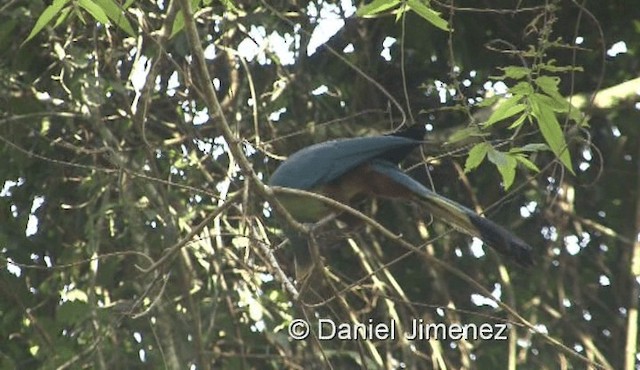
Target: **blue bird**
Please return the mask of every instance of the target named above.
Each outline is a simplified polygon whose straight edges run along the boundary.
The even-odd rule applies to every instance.
[[[399,169],[398,164],[414,149],[420,145],[425,133],[424,126],[416,125],[409,128],[390,135],[332,140],[309,146],[293,154],[277,168],[270,178],[269,185],[303,190],[320,194],[346,204],[364,195],[406,199],[423,204],[433,217],[445,222],[467,234],[478,238],[499,252],[525,267],[533,266],[532,247],[508,230],[464,206],[430,190]],[[336,209],[318,199],[291,194],[280,193],[276,197],[294,218],[301,222],[316,222]]]

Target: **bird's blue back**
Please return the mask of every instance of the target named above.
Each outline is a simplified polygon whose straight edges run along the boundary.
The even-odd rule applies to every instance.
[[[420,144],[420,140],[396,136],[379,136],[375,137],[369,137],[342,139],[324,142],[307,147],[295,153],[279,166],[270,178],[269,185],[306,190],[310,190],[320,185],[326,184],[331,182],[357,166],[377,158],[384,159],[385,154],[404,148],[412,148]]]

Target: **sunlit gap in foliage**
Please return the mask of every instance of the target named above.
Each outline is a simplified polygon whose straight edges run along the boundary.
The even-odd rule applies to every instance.
[[[177,89],[180,85],[179,80],[179,76],[177,71],[173,71],[169,78],[167,85],[167,89],[166,94],[171,97],[175,96]]]
[[[286,107],[283,107],[269,114],[269,120],[275,122],[280,120],[280,116],[287,111]]]
[[[273,62],[267,56],[267,51],[277,56],[279,61],[283,65],[289,65],[294,64],[296,55],[293,50],[299,49],[300,41],[300,37],[297,33],[294,37],[288,33],[282,35],[275,31],[267,36],[266,29],[262,26],[256,26],[252,25],[249,31],[249,37],[245,38],[238,46],[238,52],[241,57],[249,61],[257,60],[260,65],[269,65]]]
[[[140,55],[138,59],[134,61],[131,72],[129,76],[129,80],[135,92],[135,96],[132,102],[131,108],[134,113],[136,112],[138,101],[141,96],[142,90],[144,86],[149,72],[151,68],[151,61],[144,55]],[[167,83],[167,90],[166,94],[171,97],[175,96],[177,88],[180,87],[179,75],[177,71],[173,71]],[[135,46],[129,50],[129,58],[133,58],[137,56],[138,50]],[[160,91],[161,76],[157,76],[154,87],[155,91]],[[215,55],[215,49],[211,48],[206,48],[209,52],[208,54],[212,59]],[[219,80],[218,82],[218,89],[219,87]]]
[[[79,301],[80,302],[88,302],[88,296],[85,292],[80,289],[78,289],[74,283],[64,284],[63,288],[60,292],[60,298],[59,303]]]
[[[310,17],[312,23],[315,22],[316,26],[312,33],[307,49],[307,55],[313,55],[318,47],[326,42],[344,26],[344,18],[350,17],[355,13],[356,9],[351,0],[341,0],[339,5],[327,2],[322,2],[319,10],[314,3],[309,3],[307,9],[307,13]]]
[[[321,85],[315,89],[311,91],[311,94],[315,96],[326,94],[329,90],[327,86],[323,84],[324,85]]]
[[[484,305],[489,306],[495,309],[499,307],[495,301],[501,301],[502,291],[502,286],[498,283],[494,283],[494,288],[491,293],[492,299],[476,293],[472,294],[470,298],[473,304],[477,306],[482,306]]]
[[[18,265],[14,264],[12,258],[7,258],[7,263],[6,267],[8,272],[19,278],[22,274],[22,269]],[[52,259],[48,256],[44,256],[43,260],[48,268],[53,266]],[[36,254],[31,254],[31,261],[36,262],[41,258]],[[6,248],[2,248],[0,251],[3,254],[7,252]],[[32,293],[34,292],[32,289]]]
[[[485,254],[483,247],[484,243],[479,238],[473,237],[472,240],[470,247],[471,252],[474,257],[479,258],[480,258],[486,255]]]
[[[628,51],[626,44],[624,41],[618,41],[612,45],[610,49],[609,48],[606,52],[608,56],[613,58],[619,55],[620,54],[626,54]]]
[[[6,262],[6,267],[8,272],[16,276],[16,277],[20,277],[22,275],[22,271],[20,267],[14,264],[12,259],[7,257]],[[6,254],[6,250],[4,247],[0,252],[2,252],[2,254]]]
[[[5,181],[1,190],[0,191],[0,197],[8,197],[12,196],[12,194],[11,190],[13,187],[20,186],[24,184],[24,178],[18,178],[16,181],[8,180]]]
[[[209,118],[208,110],[206,107],[200,110],[196,110],[195,102],[186,101],[181,104],[183,110],[184,118],[186,122],[191,122],[194,126],[198,126],[208,122]]]
[[[218,136],[213,139],[213,142],[207,140],[195,139],[194,142],[200,151],[201,151],[205,154],[210,155],[214,160],[218,160],[221,155],[225,154],[230,155],[230,152],[228,144],[223,136]],[[239,166],[235,163],[230,174],[230,178],[226,178],[222,181],[216,184],[216,189],[222,194],[226,194],[230,186],[232,179],[234,179],[240,170]],[[244,154],[248,157],[252,157],[257,151],[249,142],[243,142],[243,148]],[[262,178],[262,175],[258,176]]]
[[[216,54],[216,49],[215,44],[211,43],[212,44],[207,45],[204,50],[204,55],[205,59],[212,60],[215,58]]]
[[[34,196],[25,232],[26,236],[28,237],[36,234],[38,230],[38,219],[35,215],[35,213],[38,209],[44,202],[44,197],[40,196]]]
[[[282,34],[275,31],[268,35],[266,29],[262,26],[256,26],[252,25],[249,31],[249,37],[245,38],[238,46],[238,52],[240,56],[249,61],[255,60],[262,65],[268,65],[272,63],[267,54],[273,53],[282,65],[289,65],[294,64],[297,57],[296,53],[300,48],[300,25],[296,24],[293,30],[294,36],[287,32]],[[344,26],[344,17],[348,17],[354,14],[356,9],[351,0],[342,0],[339,5],[323,2],[318,10],[315,3],[310,3],[306,10],[311,20],[316,26],[312,32],[306,51],[308,56],[313,55],[320,45],[324,44]],[[348,45],[343,52],[347,53],[353,51],[353,44],[348,51]]]
[[[271,217],[272,211],[272,209],[268,202],[263,202],[263,207],[262,212],[264,216],[268,218]]]
[[[580,162],[579,166],[580,170],[585,171],[591,167],[590,163],[593,158],[590,148],[586,148],[582,150],[582,156],[584,160]]]
[[[390,48],[398,41],[395,38],[387,36],[383,41],[382,46],[383,46],[383,50],[380,54],[385,60],[389,62],[392,58],[391,59]]]
[[[542,234],[545,239],[553,241],[556,241],[558,237],[557,229],[553,226],[544,226],[541,231]]]
[[[33,198],[32,204],[25,231],[25,234],[27,237],[35,235],[38,231],[38,219],[35,215],[35,212],[41,207],[45,200],[44,197],[36,195]],[[16,180],[18,181],[6,180],[0,192],[0,197],[11,197],[12,195],[11,189],[14,187],[20,186],[25,183],[23,177]],[[12,204],[10,208],[13,217],[18,217],[19,213],[17,207]]]
[[[133,337],[136,343],[137,342],[138,344],[142,344],[142,342],[143,338],[141,333],[136,331],[136,332],[133,333]],[[144,349],[142,348],[141,347],[138,351],[138,355],[141,362],[146,362],[146,353]]]
[[[528,218],[532,216],[536,209],[538,205],[538,203],[534,201],[532,201],[520,207],[520,213],[523,218]]]
[[[146,56],[140,55],[138,59],[133,63],[131,72],[129,76],[129,80],[135,92],[135,95],[131,105],[131,111],[135,114],[137,111],[138,102],[141,96],[142,92],[146,79],[151,67],[151,64]],[[134,59],[138,52],[138,48],[132,47],[129,52],[129,58]]]
[[[611,128],[612,133],[615,137],[619,137],[621,136],[621,132],[617,126],[613,125]]]
[[[502,81],[488,81],[484,83],[483,87],[486,91],[488,96],[500,95],[504,95],[508,93],[508,88],[506,84]],[[507,95],[504,97],[508,97],[511,95]]]
[[[579,253],[581,249],[583,249],[587,246],[591,239],[589,233],[584,232],[580,234],[582,238],[580,238],[576,235],[569,235],[564,238],[564,242],[566,251],[571,255],[575,255]]]

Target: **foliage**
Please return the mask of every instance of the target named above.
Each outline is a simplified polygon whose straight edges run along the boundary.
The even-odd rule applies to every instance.
[[[572,1],[496,1],[482,7],[472,1],[375,0],[370,2],[282,1],[230,1],[30,0],[0,4],[0,180],[0,368],[15,368],[261,368],[503,368],[589,368],[632,369],[638,366],[637,342],[640,254],[638,105],[636,89],[615,89],[637,80],[640,28],[638,7],[628,1],[589,2],[584,6]],[[319,266],[312,280],[296,281],[293,250],[305,246],[283,235],[289,225],[262,184],[284,157],[307,145],[329,139],[379,134],[411,123],[426,124],[430,131],[421,156],[415,154],[403,165],[418,180],[502,224],[535,247],[537,268],[522,270],[413,207],[391,200],[367,200],[354,205],[372,220],[329,220],[315,228],[311,252]],[[289,331],[296,318],[316,322],[321,318],[343,323],[394,323],[397,336],[415,320],[439,324],[510,324],[506,341],[447,337],[440,340],[319,340],[317,331],[305,340],[295,340]],[[341,25],[337,33],[314,50],[325,19]],[[605,89],[613,103],[603,107],[592,95]],[[613,50],[624,40],[626,53]]]
[[[373,16],[401,5],[400,10],[396,13],[399,18],[408,10],[412,10],[433,25],[447,32],[449,29],[445,20],[441,18],[439,13],[433,10],[425,0],[409,0],[405,2],[400,0],[375,0],[368,4],[364,5],[357,10],[357,15],[363,17]]]

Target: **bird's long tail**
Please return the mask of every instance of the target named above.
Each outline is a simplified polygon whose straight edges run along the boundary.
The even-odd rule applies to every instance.
[[[531,254],[532,248],[524,241],[503,227],[486,218],[482,217],[470,209],[438,194],[428,189],[418,182],[398,169],[394,164],[383,161],[373,161],[370,167],[377,172],[390,178],[396,183],[402,185],[418,197],[433,216],[470,235],[478,238],[502,254],[511,258],[521,265],[527,267],[533,265],[533,260]]]

